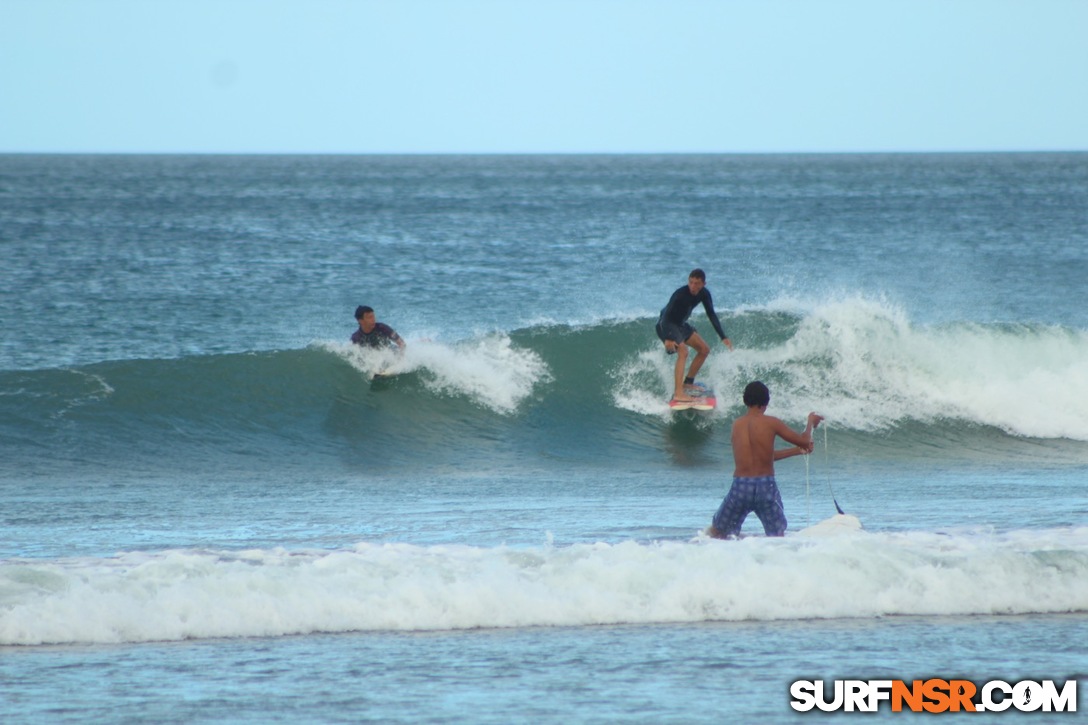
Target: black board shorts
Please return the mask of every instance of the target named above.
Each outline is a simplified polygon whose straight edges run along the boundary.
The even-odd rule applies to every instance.
[[[685,343],[696,331],[694,327],[687,323],[676,324],[660,319],[659,319],[656,325],[655,329],[659,339],[663,342],[671,340],[678,344]]]

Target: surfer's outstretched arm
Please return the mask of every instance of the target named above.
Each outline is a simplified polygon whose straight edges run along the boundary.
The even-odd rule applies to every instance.
[[[786,449],[775,449],[773,456],[775,461],[799,455],[805,455],[811,452],[799,446]]]

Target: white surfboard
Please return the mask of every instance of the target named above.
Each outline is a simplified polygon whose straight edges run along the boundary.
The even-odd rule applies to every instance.
[[[836,514],[831,517],[799,531],[797,535],[812,537],[826,537],[854,533],[862,530],[863,528],[859,518],[849,514]]]

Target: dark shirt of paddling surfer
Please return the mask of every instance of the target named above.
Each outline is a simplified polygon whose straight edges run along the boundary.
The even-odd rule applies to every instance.
[[[362,346],[382,349],[395,346],[400,350],[404,349],[407,343],[389,326],[383,323],[377,322],[374,310],[368,306],[360,306],[356,308],[355,317],[358,323],[358,328],[351,336],[352,343]]]
[[[684,388],[695,384],[695,378],[710,353],[709,346],[687,321],[695,307],[702,304],[709,320],[722,343],[732,350],[732,343],[723,330],[714,308],[712,296],[706,285],[706,277],[703,269],[695,269],[689,274],[688,283],[675,291],[661,312],[656,327],[657,335],[662,341],[668,354],[677,354],[674,373],[674,401],[689,401],[693,399]],[[689,354],[689,348],[694,348],[696,353],[685,376],[685,369]]]
[[[781,420],[765,413],[770,401],[770,392],[766,385],[758,380],[747,385],[742,396],[748,411],[732,424],[731,441],[735,465],[733,483],[727,495],[714,515],[707,534],[715,538],[739,537],[742,524],[749,513],[755,512],[762,523],[767,536],[783,536],[786,530],[787,522],[775,476],[774,462],[788,457],[811,453],[813,449],[812,432],[824,418],[813,411],[808,415],[806,429],[802,432],[794,431]],[[788,449],[774,449],[777,437],[795,446]]]

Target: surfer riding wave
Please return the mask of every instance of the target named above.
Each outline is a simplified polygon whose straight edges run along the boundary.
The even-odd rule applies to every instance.
[[[678,354],[674,374],[674,401],[687,402],[694,400],[684,387],[694,385],[695,378],[709,354],[709,346],[687,321],[696,305],[702,304],[710,321],[723,344],[732,351],[733,345],[723,330],[714,308],[712,296],[706,285],[705,271],[697,268],[689,273],[688,283],[675,291],[661,312],[656,327],[657,334],[664,344],[668,354]],[[685,370],[689,346],[695,348],[696,354],[685,377]]]

